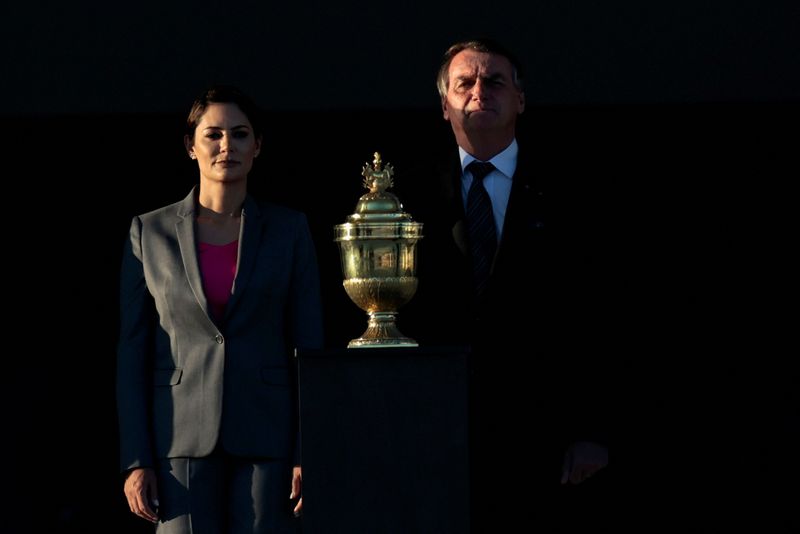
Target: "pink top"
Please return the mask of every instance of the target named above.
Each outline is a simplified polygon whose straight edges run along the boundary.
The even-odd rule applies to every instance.
[[[204,290],[210,310],[214,318],[220,319],[224,316],[225,308],[230,297],[236,271],[238,248],[238,239],[224,245],[216,245],[199,242],[199,261]]]

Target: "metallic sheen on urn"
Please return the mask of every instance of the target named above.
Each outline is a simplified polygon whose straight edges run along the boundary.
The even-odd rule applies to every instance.
[[[389,163],[383,167],[380,154],[375,152],[372,166],[368,162],[362,167],[363,185],[370,191],[359,198],[354,214],[347,216],[347,222],[334,227],[335,241],[339,244],[345,290],[352,301],[368,314],[368,327],[361,337],[351,340],[347,348],[414,347],[418,345],[413,339],[404,336],[396,326],[397,310],[412,298],[417,288],[416,267],[418,242],[422,237],[422,223],[412,221],[411,216],[402,210],[402,205],[396,195],[385,190],[393,186],[393,168]]]

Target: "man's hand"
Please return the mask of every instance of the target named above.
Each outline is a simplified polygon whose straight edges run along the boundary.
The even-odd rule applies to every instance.
[[[294,508],[294,515],[299,516],[302,510],[302,470],[301,466],[296,466],[293,468],[290,500],[300,498]]]

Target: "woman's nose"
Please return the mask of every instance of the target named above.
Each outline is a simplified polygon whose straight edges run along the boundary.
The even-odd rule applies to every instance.
[[[220,151],[225,152],[230,152],[233,145],[231,137],[228,135],[223,135],[220,141]]]

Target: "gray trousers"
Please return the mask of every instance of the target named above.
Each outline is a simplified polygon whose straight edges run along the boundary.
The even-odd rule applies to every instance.
[[[202,458],[173,458],[159,461],[156,466],[159,500],[157,534],[239,534],[294,533],[299,532],[299,519],[294,517],[292,511],[296,501],[290,501],[292,465],[285,461],[234,457],[218,449],[212,455]]]

